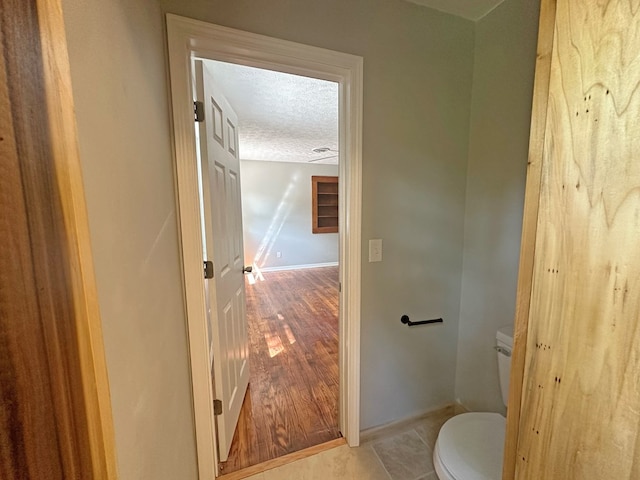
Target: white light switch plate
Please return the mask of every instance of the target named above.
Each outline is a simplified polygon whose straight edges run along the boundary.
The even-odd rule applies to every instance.
[[[369,239],[369,262],[382,262],[382,239]]]

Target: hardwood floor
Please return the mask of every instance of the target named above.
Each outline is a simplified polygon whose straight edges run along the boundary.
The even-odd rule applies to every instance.
[[[221,465],[222,474],[228,473],[341,437],[338,428],[338,267],[319,268],[265,273],[252,284],[246,279],[247,302],[250,348],[250,384],[243,404],[228,460]]]

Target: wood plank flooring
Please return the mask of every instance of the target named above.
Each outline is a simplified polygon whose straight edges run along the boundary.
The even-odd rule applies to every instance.
[[[228,460],[221,465],[221,473],[228,473],[338,438],[338,393],[339,389],[338,358],[338,267],[321,268],[263,273],[252,285],[247,277],[247,312],[250,342],[250,384],[243,404]]]

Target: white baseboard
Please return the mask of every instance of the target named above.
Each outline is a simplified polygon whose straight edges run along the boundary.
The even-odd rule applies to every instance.
[[[296,270],[303,269],[318,268],[334,266],[339,266],[338,262],[330,262],[326,263],[309,264],[297,265],[282,266],[270,267],[265,267],[259,268],[259,272],[269,272],[289,270]]]

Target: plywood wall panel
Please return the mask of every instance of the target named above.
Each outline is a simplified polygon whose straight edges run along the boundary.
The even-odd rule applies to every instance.
[[[511,364],[510,389],[509,393],[503,467],[503,480],[512,480],[515,475],[516,456],[524,371],[533,272],[542,166],[546,120],[555,20],[555,0],[542,0],[540,7],[540,15],[535,73],[527,173],[519,266],[514,331],[514,346]]]
[[[640,147],[640,4],[628,1],[558,0],[557,5],[541,177],[537,232],[516,463],[516,479],[615,479],[640,478],[639,434],[640,430],[640,296],[640,163],[637,158]]]

